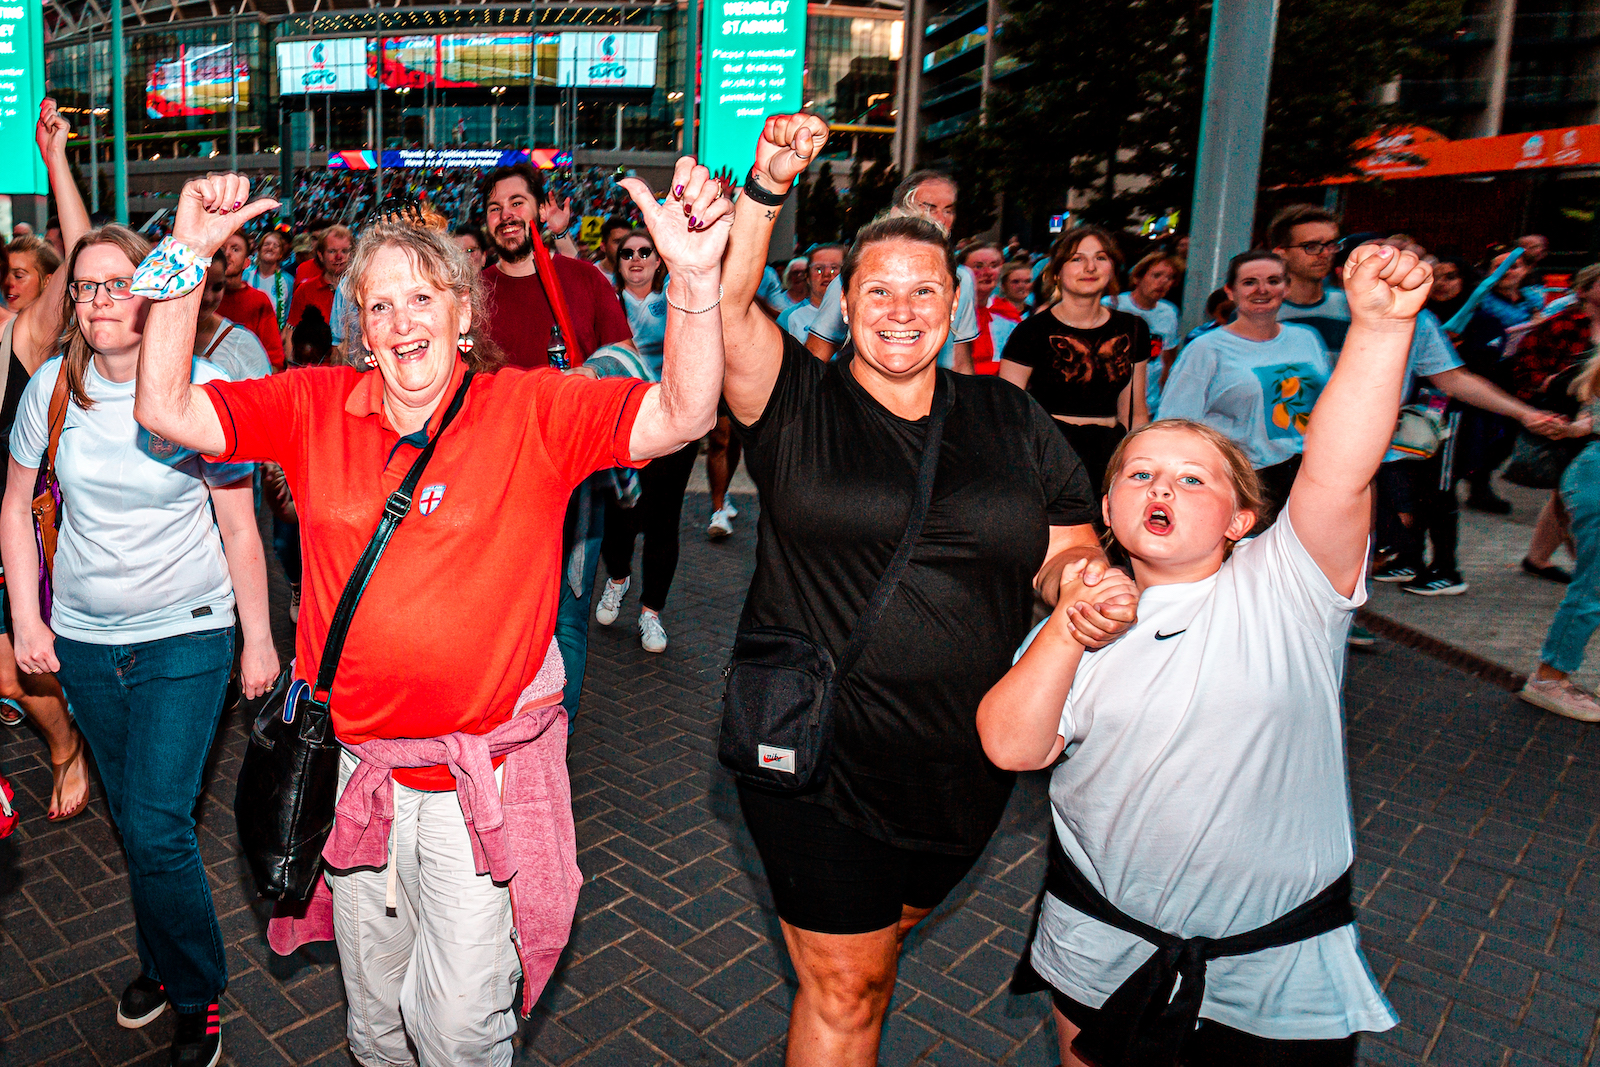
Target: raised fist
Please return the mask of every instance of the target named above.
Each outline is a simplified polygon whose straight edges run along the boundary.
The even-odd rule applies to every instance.
[[[756,169],[759,176],[767,180],[762,184],[771,186],[769,192],[782,192],[803,171],[822,149],[830,135],[827,122],[815,115],[798,113],[789,115],[774,115],[767,118],[756,148]]]
[[[1409,329],[1425,303],[1432,284],[1432,268],[1410,251],[1402,251],[1388,245],[1367,244],[1359,247],[1351,253],[1343,272],[1344,287],[1354,324],[1379,329],[1399,327]]]

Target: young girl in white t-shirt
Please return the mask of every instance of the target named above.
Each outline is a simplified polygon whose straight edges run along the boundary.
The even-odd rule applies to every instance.
[[[1053,990],[1063,1064],[1253,1065],[1353,1065],[1356,1032],[1386,1030],[1398,1022],[1361,956],[1346,876],[1354,855],[1340,705],[1346,632],[1364,593],[1372,480],[1395,427],[1413,322],[1431,283],[1431,271],[1411,254],[1368,245],[1352,254],[1346,282],[1353,322],[1342,356],[1306,431],[1303,464],[1282,519],[1249,542],[1261,505],[1261,485],[1244,453],[1224,436],[1197,423],[1166,419],[1128,436],[1109,465],[1103,507],[1110,531],[1133,562],[1123,595],[1138,597],[1138,622],[1110,646],[1091,652],[1080,634],[1102,622],[1084,590],[1063,584],[1059,608],[1029,636],[1013,668],[981,703],[976,721],[988,757],[1005,770],[1042,769],[1068,754],[1052,776],[1053,854],[1036,936],[1019,969],[1017,987]],[[1111,590],[1102,582],[1093,598],[1104,605]]]

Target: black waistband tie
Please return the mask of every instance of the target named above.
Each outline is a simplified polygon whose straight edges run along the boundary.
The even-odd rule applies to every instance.
[[[1072,1047],[1080,1057],[1100,1067],[1176,1067],[1184,1043],[1198,1025],[1208,961],[1217,958],[1244,955],[1313,938],[1354,922],[1350,870],[1308,901],[1263,927],[1222,938],[1184,938],[1156,929],[1120,911],[1088,882],[1062,849],[1052,825],[1045,891],[1074,909],[1156,946],[1156,952],[1109,996],[1092,1025],[1084,1027]],[[1031,964],[1031,938],[1012,983],[1013,993],[1031,993],[1047,988]]]

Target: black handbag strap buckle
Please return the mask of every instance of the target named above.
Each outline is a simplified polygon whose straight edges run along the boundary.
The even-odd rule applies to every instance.
[[[386,499],[384,510],[385,517],[397,523],[403,520],[410,510],[412,505],[412,496],[402,488],[397,490]]]

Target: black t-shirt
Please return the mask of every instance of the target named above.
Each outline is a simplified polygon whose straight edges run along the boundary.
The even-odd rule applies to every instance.
[[[982,752],[974,717],[981,698],[1005,673],[1032,620],[1032,580],[1045,559],[1049,526],[1089,524],[1096,515],[1092,489],[1080,463],[1046,413],[1023,393],[999,379],[938,372],[952,393],[929,515],[906,572],[856,666],[839,688],[829,777],[812,799],[864,833],[898,846],[965,856],[982,851],[1004,808],[1015,776],[991,765]],[[761,498],[756,567],[740,627],[785,626],[806,633],[838,658],[909,523],[927,420],[901,420],[872,398],[849,371],[849,355],[825,364],[785,333],[783,365],[763,415],[754,426],[735,425]]]
[[[1150,360],[1152,352],[1148,326],[1139,316],[1110,308],[1108,321],[1095,329],[1082,329],[1065,324],[1047,309],[1018,323],[1007,342],[1002,358],[1033,368],[1027,390],[1050,414],[1080,417],[1117,417],[1119,396],[1132,379],[1135,364]]]
[[[3,460],[10,455],[9,440],[22,395],[30,379],[29,373],[13,352],[9,357],[8,371],[3,396],[0,400],[0,450],[4,451],[0,459],[0,496],[3,496],[7,482],[9,466]]]

